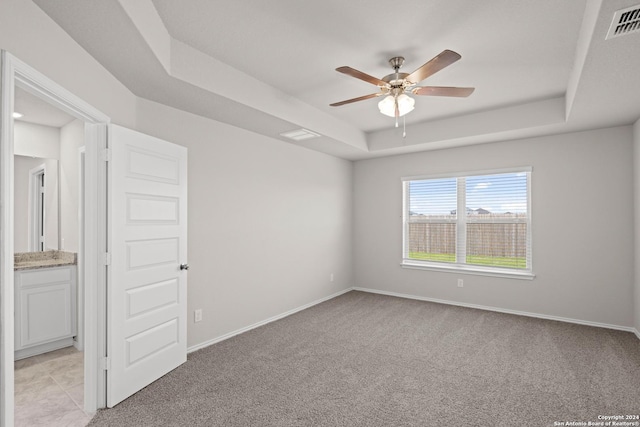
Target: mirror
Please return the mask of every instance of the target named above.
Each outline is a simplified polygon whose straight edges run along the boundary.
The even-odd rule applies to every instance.
[[[59,235],[58,170],[58,160],[38,157],[14,155],[14,252],[32,252],[59,249],[58,241]]]
[[[78,194],[79,148],[84,145],[84,123],[45,102],[24,90],[16,87],[14,111],[21,114],[14,119],[14,252],[31,252],[53,250],[62,250],[77,252],[79,244],[78,239]]]

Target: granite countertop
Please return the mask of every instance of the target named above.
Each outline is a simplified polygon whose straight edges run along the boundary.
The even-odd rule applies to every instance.
[[[51,251],[16,253],[14,255],[14,270],[36,269],[69,265],[73,265],[77,264],[77,253],[54,250],[49,250]]]

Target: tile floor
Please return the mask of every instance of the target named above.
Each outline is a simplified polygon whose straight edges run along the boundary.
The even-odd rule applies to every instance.
[[[80,426],[86,426],[92,417],[83,411],[83,353],[78,351],[73,346],[20,360],[15,362],[15,426],[67,426],[71,427]]]

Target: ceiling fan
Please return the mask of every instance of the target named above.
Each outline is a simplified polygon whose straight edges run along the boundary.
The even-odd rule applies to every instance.
[[[380,79],[347,66],[336,68],[337,71],[375,85],[379,87],[379,92],[330,104],[330,106],[338,106],[387,95],[378,105],[381,113],[396,118],[403,116],[414,109],[415,100],[406,94],[433,96],[466,97],[472,94],[475,88],[465,87],[417,86],[418,83],[460,59],[462,55],[450,50],[445,50],[410,74],[398,72],[404,62],[404,58],[399,56],[390,59],[389,64],[393,67],[394,72]]]

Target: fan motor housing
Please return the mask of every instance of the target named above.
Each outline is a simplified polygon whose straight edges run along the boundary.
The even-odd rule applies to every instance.
[[[393,87],[395,87],[402,86],[405,80],[405,78],[410,74],[406,73],[393,73],[386,76],[381,79],[382,80],[388,83]]]
[[[405,58],[400,56],[396,56],[398,57],[394,57],[389,60],[389,64],[397,71],[401,68],[405,60]]]

